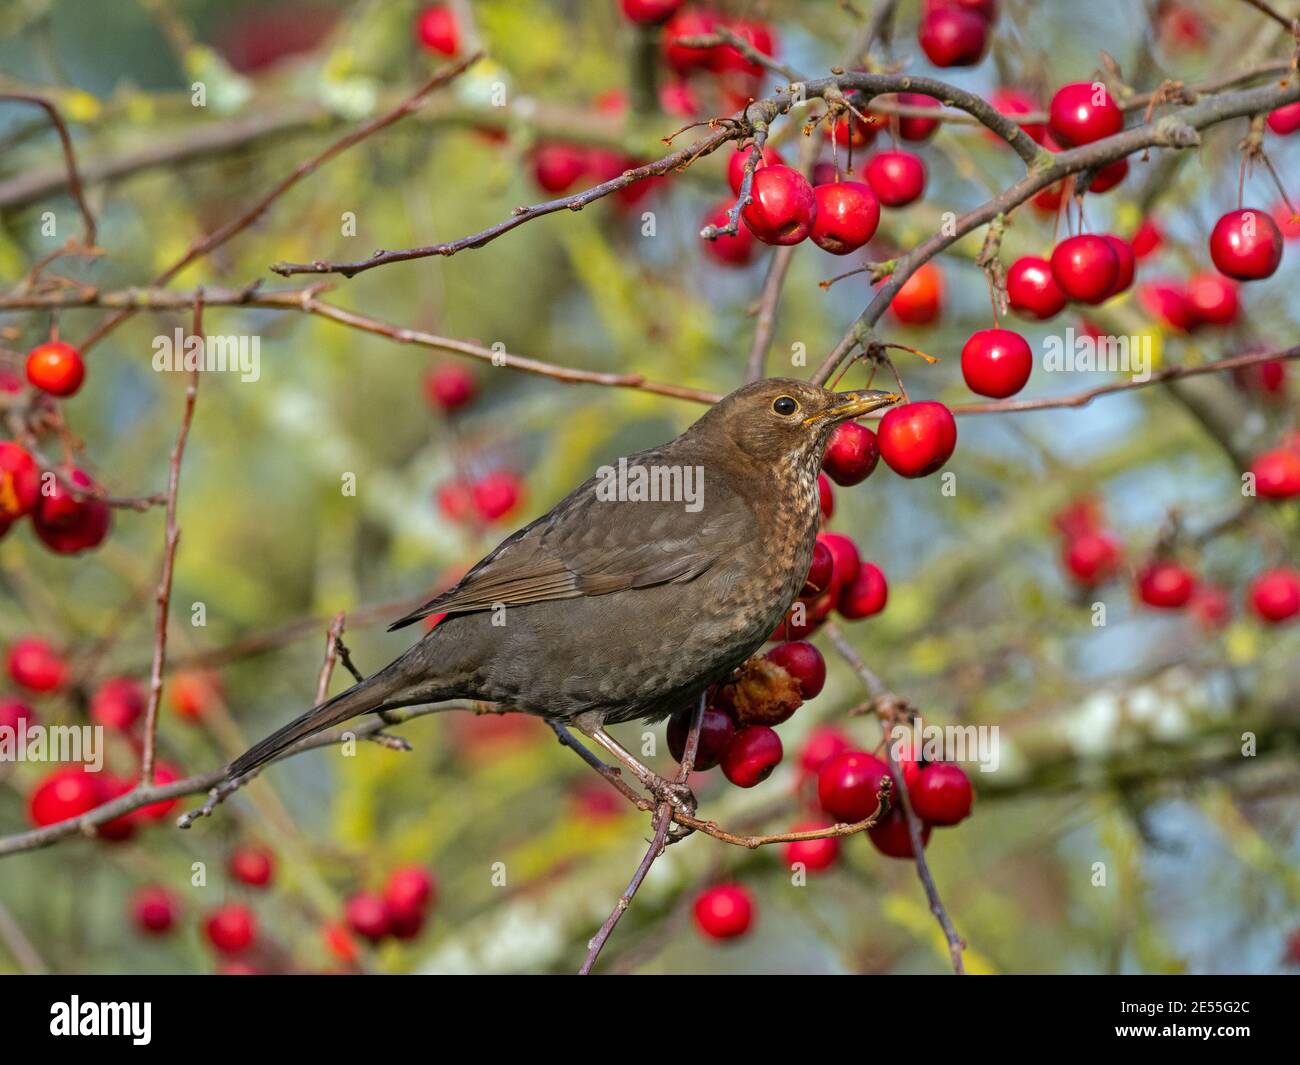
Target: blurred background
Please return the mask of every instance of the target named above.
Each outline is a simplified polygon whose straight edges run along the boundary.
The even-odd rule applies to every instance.
[[[1241,470],[1296,428],[1295,365],[1111,394],[1079,409],[960,415],[954,493],[881,467],[859,487],[837,489],[832,523],[888,575],[889,606],[873,618],[836,623],[873,670],[933,723],[999,726],[998,771],[968,767],[978,797],[970,819],[935,833],[926,855],[975,972],[1283,972],[1300,958],[1298,629],[1260,620],[1246,591],[1260,571],[1300,563],[1296,500],[1242,505]],[[411,2],[141,0],[112,4],[19,0],[0,13],[0,92],[46,96],[69,124],[102,254],[60,256],[43,273],[109,290],[147,284],[325,145],[411,94],[452,53],[487,55],[410,116],[320,167],[251,225],[166,282],[178,292],[201,286],[299,288],[317,278],[278,279],[267,267],[451,240],[668,151],[660,139],[784,83],[774,72],[673,70],[660,38],[609,2],[453,3],[451,40]],[[206,332],[260,338],[260,379],[204,374],[184,462],[159,759],[178,778],[215,767],[312,703],[330,619],[346,611],[345,641],[366,673],[410,644],[383,628],[609,461],[670,438],[700,415],[699,404],[635,390],[561,383],[288,310],[210,306]],[[397,726],[415,749],[318,750],[279,764],[187,833],[172,823],[198,796],[123,826],[120,840],[74,838],[0,859],[0,971],[211,973],[215,971],[572,972],[645,849],[649,825],[534,719],[460,712]],[[771,249],[758,244],[724,262],[697,235],[711,213],[728,203],[727,146],[684,171],[527,224],[482,248],[331,279],[323,300],[380,321],[584,370],[623,372],[723,394],[741,383]],[[784,847],[749,852],[697,835],[665,852],[604,952],[603,972],[946,972],[948,953],[911,864],[879,854],[864,836],[844,839],[831,865],[794,884]],[[128,785],[138,771],[139,704],[149,674],[164,508],[115,507],[104,542],[75,556],[51,552],[23,522],[0,540],[0,647],[39,637],[58,653],[63,673],[46,693],[0,680],[7,723],[126,722],[108,730],[106,769]],[[1287,34],[1241,0],[1003,2],[986,60],[938,71],[917,45],[918,2],[903,0],[870,68],[930,74],[984,95],[1015,86],[1042,108],[1059,83],[1103,75],[1144,92],[1171,78],[1190,84],[1289,59]],[[1137,288],[1088,317],[1102,332],[1150,337],[1160,365],[1190,364],[1295,342],[1295,245],[1271,279],[1242,286],[1233,324],[1182,332],[1143,286],[1210,270],[1205,242],[1216,218],[1236,205],[1245,118],[1207,130],[1199,150],[1134,157],[1124,182],[1085,203],[1091,229],[1161,237],[1139,262]],[[914,244],[1018,178],[1022,163],[981,129],[946,123],[914,150],[930,172],[924,199],[886,214],[873,244],[844,258],[805,243],[792,254],[767,371],[807,377],[871,298],[870,274],[818,283]],[[86,351],[87,377],[44,446],[123,500],[164,492],[187,376],[153,372],[154,338],[191,324],[189,310],[137,312]],[[54,131],[39,108],[0,102],[0,282],[12,294],[81,226]],[[801,756],[809,735],[830,725],[869,750],[880,726],[846,712],[865,698],[860,681],[819,635],[831,671],[825,690],[781,727],[785,762],[756,789],[735,788],[715,769],[694,779],[704,814],[726,826],[775,832],[816,817]],[[965,337],[991,324],[979,229],[940,257],[941,310],[928,326],[883,319],[880,335],[940,357],[937,365],[897,356],[911,398],[973,403],[958,366]],[[716,3],[711,10],[766,30],[779,60],[813,76],[854,64],[871,3]],[[11,378],[55,322],[63,340],[84,341],[106,310],[0,310],[0,359]],[[1089,588],[1062,561],[1081,503],[1123,550],[1113,579]],[[753,899],[753,927],[727,943],[701,933],[691,915],[698,893],[722,881],[742,883]],[[1152,610],[1134,594],[1134,573],[1166,549],[1196,577],[1198,594],[1183,610]],[[0,837],[25,831],[49,765],[0,762]],[[1001,258],[1047,254],[1061,220],[1027,204],[1011,216]],[[1124,375],[1036,371],[1021,399],[1073,394]],[[413,917],[368,939],[385,895],[426,892]],[[1300,151],[1271,131],[1263,147],[1293,194]],[[1040,354],[1044,338],[1085,324],[1070,310],[1048,322],[1015,324]],[[1245,202],[1271,211],[1282,197],[1259,165],[1245,181]],[[777,122],[772,141],[790,161],[800,154],[800,118]],[[658,726],[648,764],[674,771]],[[639,751],[642,726],[614,730]]]

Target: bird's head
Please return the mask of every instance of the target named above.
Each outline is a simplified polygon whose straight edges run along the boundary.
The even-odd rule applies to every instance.
[[[833,429],[844,422],[898,402],[902,398],[894,393],[867,389],[854,391],[834,392],[799,379],[769,378],[742,387],[722,399],[697,425],[709,423],[723,433],[744,453],[765,464],[784,465],[790,462],[815,467],[820,461]]]

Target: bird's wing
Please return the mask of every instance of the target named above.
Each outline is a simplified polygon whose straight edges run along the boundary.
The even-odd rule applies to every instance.
[[[548,514],[506,539],[453,587],[391,625],[390,630],[403,627],[434,613],[461,614],[544,601],[591,596],[673,582],[689,581],[700,575],[746,538],[753,520],[747,506],[728,505],[723,486],[709,482],[707,504],[692,512],[681,502],[619,501],[599,499],[594,478],[573,492]]]

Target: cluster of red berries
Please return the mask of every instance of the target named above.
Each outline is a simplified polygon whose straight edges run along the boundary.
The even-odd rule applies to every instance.
[[[256,943],[258,927],[255,912],[243,903],[228,903],[213,909],[204,917],[203,932],[210,945],[228,960],[246,954]],[[182,911],[181,901],[174,892],[158,884],[150,883],[141,886],[133,893],[128,905],[128,913],[132,923],[143,934],[153,936],[164,935],[173,931]],[[238,846],[231,854],[226,868],[233,879],[249,887],[263,889],[272,883],[275,866],[274,856],[267,848],[258,845]]]
[[[1137,288],[1137,297],[1144,310],[1175,332],[1186,333],[1213,326],[1227,326],[1236,323],[1240,315],[1240,302],[1237,283],[1219,274],[1202,272],[1185,281],[1165,278],[1145,282]]]
[[[106,538],[112,523],[110,507],[100,497],[100,487],[90,475],[80,468],[69,465],[58,471],[41,472],[34,457],[27,449],[12,441],[0,441],[0,539],[21,518],[29,515],[35,536],[50,550],[58,554],[74,554],[98,546]]]
[[[998,14],[998,0],[923,0],[921,18],[918,28],[918,42],[922,50],[935,66],[946,68],[977,65],[988,51],[992,29]]]
[[[392,872],[379,892],[363,891],[352,895],[346,902],[344,916],[347,928],[374,944],[387,937],[408,940],[419,935],[436,900],[436,882],[426,869],[408,865]]]

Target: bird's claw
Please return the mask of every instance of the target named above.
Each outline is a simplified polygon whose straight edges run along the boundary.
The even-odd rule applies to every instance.
[[[650,783],[651,794],[658,803],[668,803],[674,811],[693,817],[698,809],[698,800],[688,785],[683,782],[673,781],[662,778],[658,778]],[[673,823],[667,832],[667,842],[671,844],[686,838],[696,830],[691,827]]]

